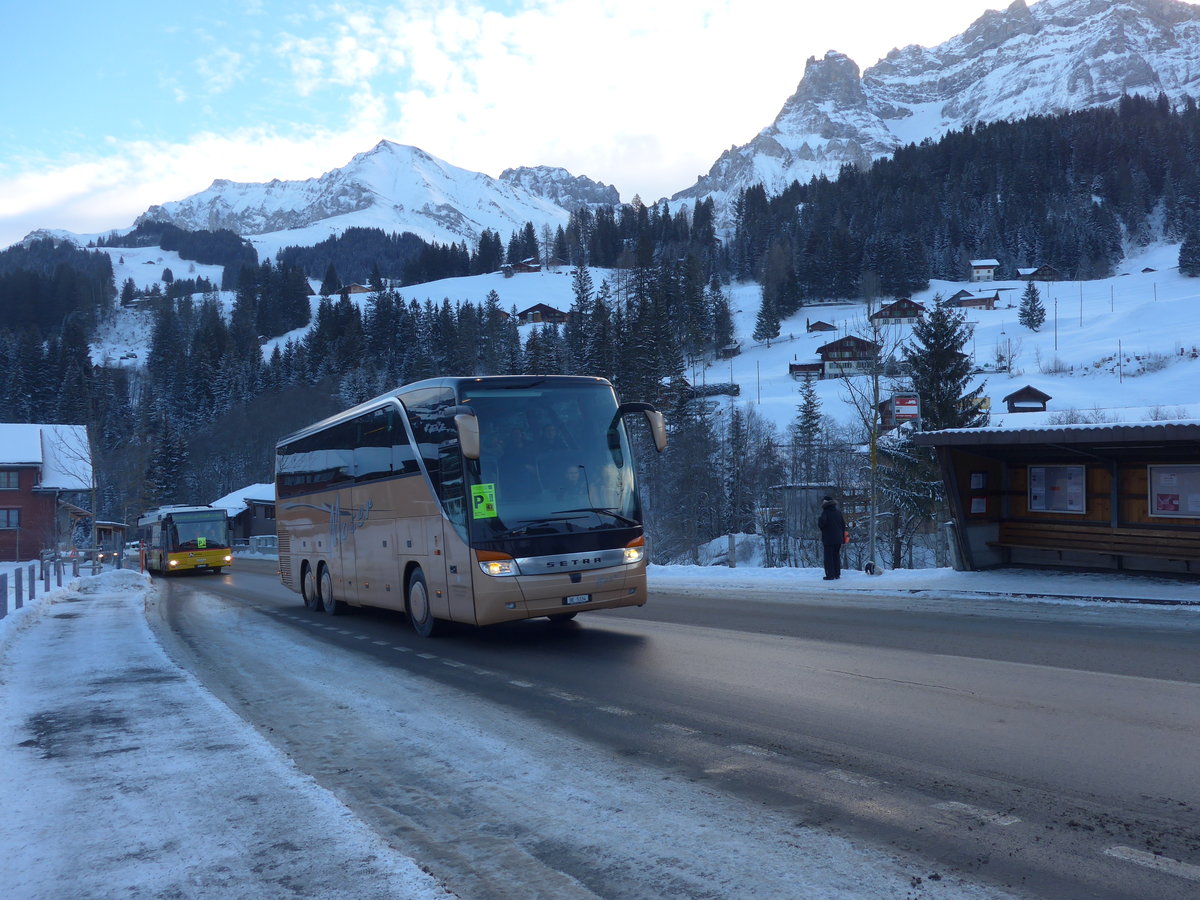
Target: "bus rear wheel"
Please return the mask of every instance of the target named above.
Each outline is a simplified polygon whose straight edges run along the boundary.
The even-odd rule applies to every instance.
[[[341,615],[345,610],[345,604],[334,597],[332,578],[328,568],[323,566],[320,571],[319,583],[320,587],[320,598],[323,610],[329,615]]]
[[[320,609],[320,601],[317,582],[312,568],[306,565],[303,571],[301,583],[301,592],[305,608],[311,610],[316,611]]]
[[[435,636],[442,631],[442,622],[433,616],[429,600],[428,589],[421,569],[415,569],[409,578],[406,605],[407,613],[413,628],[419,636],[427,638]]]

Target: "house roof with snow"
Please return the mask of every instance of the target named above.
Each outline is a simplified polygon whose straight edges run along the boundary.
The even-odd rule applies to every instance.
[[[245,510],[251,502],[270,503],[275,503],[275,485],[271,483],[261,483],[247,486],[226,495],[214,501],[210,505],[215,508],[224,508],[231,517]]]
[[[74,491],[90,490],[92,486],[92,460],[86,425],[2,423],[0,427],[0,466],[37,466],[40,470],[38,488]]]

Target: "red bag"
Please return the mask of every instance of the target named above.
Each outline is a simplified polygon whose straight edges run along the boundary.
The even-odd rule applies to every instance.
[[[843,536],[843,544],[849,544],[850,540],[850,535],[848,530],[845,530]]]

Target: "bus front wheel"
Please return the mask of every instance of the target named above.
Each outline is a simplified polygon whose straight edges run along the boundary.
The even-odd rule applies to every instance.
[[[322,567],[320,573],[320,597],[323,610],[330,615],[338,615],[344,612],[345,604],[334,596],[331,573],[327,567]]]
[[[432,637],[441,632],[441,622],[433,616],[429,600],[428,589],[421,569],[417,569],[410,576],[408,586],[407,611],[410,622],[418,635],[422,637]]]
[[[312,567],[306,566],[304,569],[301,582],[301,593],[305,608],[310,610],[317,611],[320,607],[320,603],[317,582]]]

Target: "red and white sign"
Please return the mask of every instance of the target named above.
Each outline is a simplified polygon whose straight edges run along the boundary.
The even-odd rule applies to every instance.
[[[896,420],[911,420],[919,418],[920,413],[919,404],[919,397],[915,394],[906,394],[893,396],[894,408],[894,416]]]

